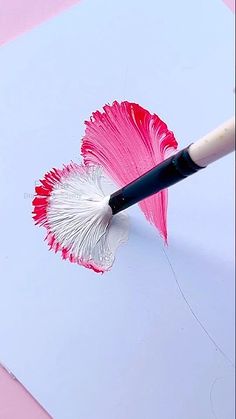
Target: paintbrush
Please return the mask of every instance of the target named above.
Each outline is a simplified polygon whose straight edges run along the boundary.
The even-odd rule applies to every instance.
[[[46,174],[41,186],[36,186],[36,196],[33,202],[34,208],[34,217],[36,224],[46,227],[47,231],[46,239],[51,249],[61,252],[63,258],[81,264],[98,272],[104,272],[112,266],[116,249],[120,243],[126,241],[128,232],[126,217],[119,213],[131,206],[154,194],[179,182],[203,169],[213,162],[233,151],[235,147],[235,120],[232,118],[199,140],[166,159],[159,164],[130,183],[110,195],[104,193],[102,169],[99,165],[89,166],[83,166],[72,163],[61,170],[54,169]]]
[[[180,151],[176,154],[168,158],[158,165],[144,174],[140,177],[117,191],[111,195],[108,203],[112,210],[113,215],[162,190],[171,186],[193,174],[205,168],[210,164],[228,154],[235,149],[235,119],[231,118],[216,129],[209,133],[199,140]]]

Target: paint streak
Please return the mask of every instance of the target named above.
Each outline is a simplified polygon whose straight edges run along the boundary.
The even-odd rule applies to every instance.
[[[158,116],[147,111],[137,104],[126,102],[114,102],[112,106],[106,105],[103,113],[96,111],[92,116],[89,122],[85,122],[86,128],[81,150],[85,165],[79,165],[72,162],[61,170],[53,168],[41,181],[41,185],[35,188],[36,195],[33,201],[33,218],[36,224],[47,228],[46,240],[51,250],[61,253],[62,258],[81,265],[97,272],[104,272],[110,269],[115,259],[115,253],[120,244],[126,242],[128,235],[128,225],[126,215],[121,213],[113,217],[111,209],[108,204],[110,195],[115,189],[107,191],[108,183],[102,172],[105,171],[119,186],[124,186],[155,166],[176,150],[177,144],[173,134]],[[167,189],[142,201],[140,206],[148,221],[155,225],[167,243]]]
[[[49,246],[50,250],[53,250],[56,254],[59,250],[61,253],[62,259],[66,260],[67,259],[71,262],[80,264],[92,269],[96,272],[102,272],[99,267],[94,264],[90,264],[80,259],[76,259],[73,254],[68,247],[62,246],[59,240],[57,240],[56,235],[52,232],[51,227],[48,216],[48,214],[50,207],[50,200],[53,195],[54,191],[58,188],[58,184],[60,184],[73,174],[76,173],[82,174],[84,171],[84,167],[76,164],[72,162],[71,164],[65,165],[62,170],[53,168],[50,172],[46,173],[44,177],[41,181],[42,186],[36,186],[35,188],[36,196],[33,201],[34,210],[33,211],[33,217],[36,225],[44,226],[47,230],[47,234],[45,239]]]
[[[103,107],[104,112],[97,111],[93,113],[89,121],[85,122],[86,126],[86,131],[82,143],[81,151],[86,165],[100,164],[105,171],[120,187],[124,186],[155,166],[161,162],[172,153],[176,150],[178,144],[172,132],[168,130],[167,126],[156,114],[152,114],[137,104],[126,102],[119,103],[115,101],[111,106],[107,105]],[[139,205],[147,220],[157,228],[164,239],[167,243],[167,190],[165,190],[144,200]]]
[[[116,217],[112,217],[112,211],[108,204],[110,193],[105,192],[108,186],[107,181],[104,177],[101,167],[99,165],[86,167],[72,162],[61,170],[55,168],[45,175],[41,181],[41,186],[36,186],[35,190],[36,195],[33,201],[33,217],[35,224],[45,227],[47,232],[45,239],[50,247],[55,253],[60,252],[62,259],[68,259],[71,263],[76,263],[93,270],[98,273],[102,273],[110,269],[114,261],[116,251],[120,244],[126,242],[128,238],[128,229],[127,216],[119,213]]]
[[[11,40],[38,25],[44,21],[56,15],[72,5],[76,4],[80,0],[52,0],[48,1],[44,0],[0,0],[0,45],[1,45]]]

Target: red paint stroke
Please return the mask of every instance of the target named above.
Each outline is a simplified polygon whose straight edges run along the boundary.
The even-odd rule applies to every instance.
[[[97,164],[101,165],[110,177],[121,187],[127,184],[146,172],[162,161],[176,149],[178,145],[172,132],[168,130],[167,126],[156,114],[152,114],[137,104],[126,102],[119,103],[115,101],[111,106],[107,105],[103,107],[104,112],[97,111],[93,113],[89,121],[85,122],[86,126],[86,130],[81,149],[85,165],[92,165]],[[139,205],[148,221],[156,227],[167,243],[167,204],[168,192],[165,190],[142,201]]]
[[[33,218],[36,225],[42,226],[46,228],[47,232],[45,239],[49,246],[49,249],[54,251],[56,253],[61,251],[61,256],[63,260],[68,259],[70,262],[75,263],[82,265],[87,268],[91,269],[98,273],[103,273],[104,269],[100,268],[92,261],[88,263],[88,262],[74,256],[74,255],[70,248],[63,247],[57,239],[51,230],[48,218],[48,211],[50,204],[50,200],[55,190],[58,186],[58,184],[65,182],[67,178],[74,174],[82,174],[86,170],[85,166],[79,165],[75,163],[71,162],[70,164],[64,166],[62,170],[53,168],[50,172],[46,173],[43,179],[40,180],[41,186],[36,186],[35,189],[36,195],[33,201]]]
[[[56,15],[72,5],[76,4],[80,0],[0,0],[0,45],[1,45],[13,39],[19,35],[31,29],[46,20]]]

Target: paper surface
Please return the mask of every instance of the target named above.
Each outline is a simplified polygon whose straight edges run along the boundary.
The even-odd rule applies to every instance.
[[[31,217],[31,202],[35,183],[47,170],[79,158],[81,138],[84,132],[83,122],[93,111],[114,100],[128,100],[136,102],[159,115],[174,132],[182,148],[233,115],[234,89],[233,62],[233,15],[222,2],[213,1],[172,3],[172,11],[168,2],[122,0],[115,2],[103,1],[86,1],[0,49],[0,145],[1,188],[0,343],[0,358],[55,419],[128,419],[159,418],[165,419],[234,418],[233,360],[234,348],[233,195],[233,157],[229,156],[169,190],[169,248],[164,247],[156,232],[146,221],[137,207],[130,209],[131,232],[129,242],[118,251],[117,259],[111,273],[100,276],[81,267],[61,261],[60,257],[49,252],[43,240],[43,231],[34,227]]]

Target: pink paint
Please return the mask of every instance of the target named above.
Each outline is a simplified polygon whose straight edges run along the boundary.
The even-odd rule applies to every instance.
[[[177,144],[173,134],[158,116],[147,111],[137,104],[126,102],[114,102],[112,106],[105,105],[103,113],[96,111],[89,122],[85,122],[86,128],[81,149],[85,165],[79,165],[72,162],[61,170],[55,168],[48,172],[41,181],[41,185],[35,188],[36,195],[33,201],[33,218],[36,224],[46,228],[46,240],[51,250],[60,253],[62,258],[81,265],[97,272],[104,272],[110,269],[115,257],[115,252],[119,245],[127,240],[128,234],[127,224],[124,215],[119,214],[112,218],[112,211],[108,204],[110,193],[104,191],[102,186],[103,172],[101,168],[120,186],[126,185],[158,164],[176,150]],[[156,226],[163,238],[167,243],[167,189],[146,199],[139,204],[148,221]]]
[[[13,39],[17,36],[31,29],[46,20],[56,15],[65,9],[77,3],[80,0],[52,0],[48,1],[44,0],[0,0],[0,45],[1,45]]]
[[[95,111],[92,115],[90,121],[86,122],[86,130],[81,149],[85,164],[88,165],[100,164],[111,178],[121,187],[132,181],[161,162],[177,148],[177,143],[172,132],[168,130],[166,124],[156,115],[149,112],[137,104],[125,101],[120,104],[115,101],[112,106],[107,105],[103,108],[104,112]],[[156,227],[166,242],[167,240],[167,190],[165,190],[142,201],[139,205],[148,221]]]
[[[43,408],[24,387],[19,381],[0,364],[0,418],[5,419],[50,419],[51,417]]]
[[[232,12],[235,12],[235,1],[233,0],[223,0],[226,5],[230,8]]]

